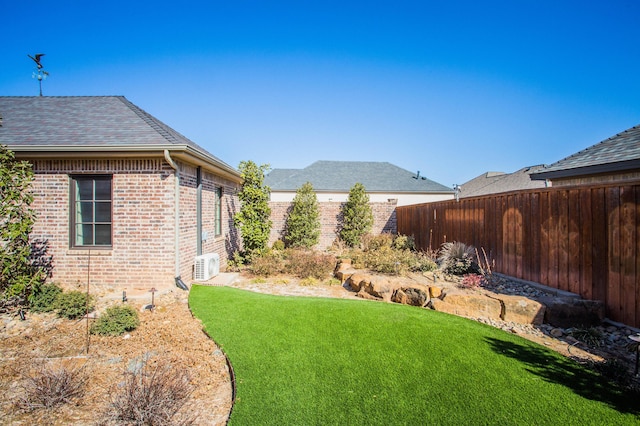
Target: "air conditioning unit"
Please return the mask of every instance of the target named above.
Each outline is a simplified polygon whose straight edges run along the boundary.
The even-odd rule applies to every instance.
[[[210,253],[195,257],[195,263],[194,280],[208,280],[213,277],[219,274],[220,264],[220,259],[218,253]]]

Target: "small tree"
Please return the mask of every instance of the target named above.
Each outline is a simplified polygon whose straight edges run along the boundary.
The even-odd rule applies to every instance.
[[[264,178],[265,172],[269,169],[269,165],[264,165],[258,166],[252,161],[242,161],[239,166],[239,170],[244,181],[241,190],[238,195],[241,202],[241,206],[240,210],[234,217],[234,224],[239,228],[246,256],[249,260],[255,255],[259,253],[267,247],[272,223],[270,219],[271,210],[268,203],[270,188],[264,184]]]
[[[318,243],[320,234],[320,229],[319,208],[316,194],[311,183],[306,181],[297,191],[293,201],[292,208],[287,218],[286,225],[286,232],[285,241],[289,247],[297,247],[310,248]]]
[[[366,193],[365,187],[360,183],[356,183],[350,190],[347,201],[342,208],[343,222],[340,232],[340,237],[348,246],[353,247],[360,244],[362,236],[370,232],[373,224],[373,215],[371,207],[369,203],[369,197]]]
[[[42,269],[34,266],[32,259],[32,247],[29,239],[36,217],[35,213],[31,206],[34,197],[30,192],[30,186],[33,180],[33,172],[29,163],[25,161],[17,161],[12,151],[0,145],[0,293],[3,299],[15,296],[21,297],[25,302],[46,278],[46,272]]]

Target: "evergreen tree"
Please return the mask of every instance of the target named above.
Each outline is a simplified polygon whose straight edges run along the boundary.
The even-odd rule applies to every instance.
[[[353,247],[359,245],[361,241],[361,237],[371,231],[373,223],[373,215],[371,207],[369,203],[369,197],[366,193],[365,187],[360,183],[356,183],[350,190],[347,201],[342,208],[343,221],[342,228],[340,232],[340,237],[348,246]]]
[[[288,247],[296,247],[311,248],[319,242],[320,230],[319,207],[316,194],[311,183],[307,181],[303,186],[298,189],[292,203],[292,207],[286,222],[286,233],[285,240]]]
[[[30,192],[30,186],[33,180],[33,172],[29,163],[25,161],[17,161],[13,153],[4,146],[0,144],[0,293],[3,299],[18,295],[25,301],[36,291],[46,278],[46,272],[32,264],[32,246],[29,239],[36,217],[35,213],[31,207],[33,196]]]
[[[249,261],[256,255],[263,251],[267,247],[272,223],[270,219],[271,210],[268,203],[270,188],[264,184],[264,180],[265,172],[269,170],[269,165],[264,165],[258,166],[252,161],[242,161],[239,166],[239,170],[244,181],[241,190],[238,195],[241,202],[241,206],[240,210],[234,217],[234,224],[239,228],[246,257]]]

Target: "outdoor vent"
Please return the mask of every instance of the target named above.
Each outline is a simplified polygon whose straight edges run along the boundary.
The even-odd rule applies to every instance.
[[[195,265],[194,280],[208,280],[213,277],[219,274],[220,260],[218,253],[210,253],[195,257]]]

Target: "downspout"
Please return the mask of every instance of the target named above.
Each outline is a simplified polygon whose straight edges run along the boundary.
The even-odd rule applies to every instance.
[[[180,247],[179,242],[180,234],[179,230],[180,220],[179,221],[180,209],[179,197],[180,187],[179,170],[177,165],[170,156],[169,150],[165,149],[164,152],[164,157],[167,162],[174,170],[175,191],[174,196],[175,200],[174,217],[175,224],[174,225],[175,231],[174,235],[175,247],[175,280],[176,286],[184,290],[188,289],[182,280],[180,274]]]
[[[196,186],[197,184],[196,193],[196,228],[197,240],[196,251],[198,256],[202,255],[202,242],[203,238],[202,229],[202,172],[201,167],[198,167],[196,171]]]

